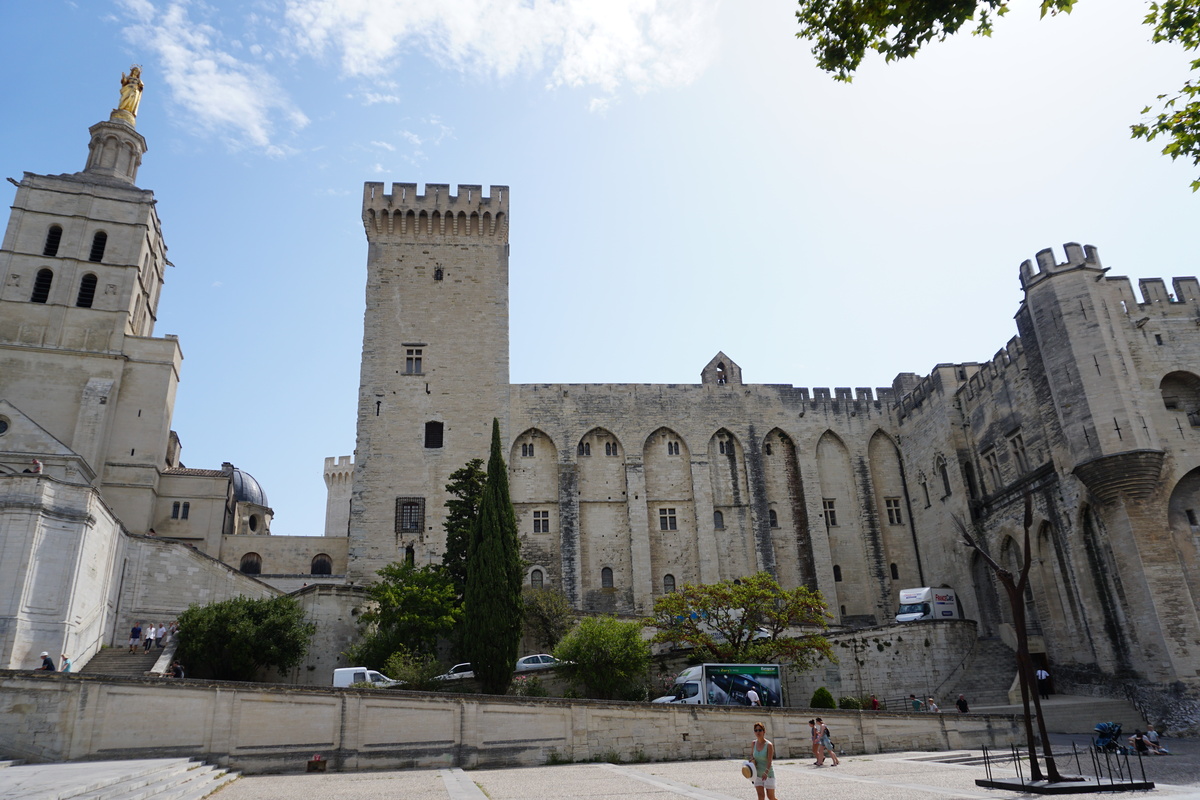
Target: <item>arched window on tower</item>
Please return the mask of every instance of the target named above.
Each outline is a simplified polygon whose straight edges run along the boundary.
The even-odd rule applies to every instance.
[[[771,528],[778,528],[779,526],[777,514],[776,510],[772,509],[768,509],[769,519],[769,524]]]
[[[415,548],[411,544],[405,547],[405,563],[410,567],[415,565]]]
[[[31,302],[45,304],[48,299],[53,279],[53,271],[47,268],[43,268],[37,272],[31,297]]]
[[[104,256],[107,240],[107,234],[101,230],[94,235],[88,261],[97,263],[101,262]]]
[[[895,563],[891,563],[890,568],[891,578],[898,581],[899,577],[898,565]]]
[[[60,225],[52,225],[48,230],[43,252],[44,256],[52,257],[57,255],[61,241],[62,229]]]
[[[332,575],[332,560],[330,556],[322,553],[313,557],[310,570],[310,575]]]
[[[835,582],[842,582],[842,571],[840,565],[834,565],[833,568],[834,578]]]
[[[94,273],[89,273],[84,275],[81,281],[76,303],[76,307],[91,308],[93,304],[97,282],[97,277]]]
[[[613,588],[613,570],[607,566],[601,569],[601,580],[602,588]]]
[[[724,523],[723,512],[719,510],[715,510],[713,514],[714,524],[714,528],[721,531],[725,527]]]
[[[674,592],[676,589],[676,584],[675,577],[671,574],[665,574],[663,581],[663,592],[668,594]]]
[[[262,571],[262,560],[260,554],[251,552],[244,555],[241,559],[239,569],[243,574],[252,575],[259,575]]]
[[[543,588],[544,582],[544,575],[541,569],[533,569],[530,573],[530,584],[532,588],[537,589]]]
[[[425,423],[425,448],[430,449],[443,448],[443,436],[444,426],[442,422],[438,421],[429,421]]]
[[[181,503],[177,501],[173,503],[171,517],[173,519],[178,519],[180,512]]]

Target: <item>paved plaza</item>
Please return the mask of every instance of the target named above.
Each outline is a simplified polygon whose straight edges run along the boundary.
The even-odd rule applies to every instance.
[[[323,800],[366,800],[370,798],[402,798],[406,800],[520,800],[569,797],[584,800],[615,798],[622,800],[748,800],[756,796],[748,780],[741,777],[737,760],[627,764],[580,764],[508,769],[391,771],[314,775],[244,777],[215,794],[214,800],[293,800],[304,797],[319,797]],[[982,765],[949,763],[956,757],[980,754],[963,751],[952,753],[913,752],[843,757],[839,767],[816,767],[811,760],[786,759],[776,762],[779,800],[798,798],[896,800],[923,798],[1026,798],[1034,795],[1008,791],[982,789],[974,781],[986,776]],[[1170,745],[1179,755],[1146,759],[1146,776],[1158,785],[1152,796],[1168,798],[1200,798],[1200,740],[1171,740]],[[1016,775],[1010,763],[993,770],[996,778]],[[1055,752],[1070,751],[1070,739],[1062,736]],[[1059,761],[1064,773],[1074,773],[1073,762]]]

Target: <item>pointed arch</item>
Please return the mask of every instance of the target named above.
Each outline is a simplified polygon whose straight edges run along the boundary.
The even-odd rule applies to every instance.
[[[692,455],[688,444],[678,432],[668,427],[659,427],[645,439],[642,448],[642,458],[645,495],[644,516],[642,524],[647,532],[650,558],[650,575],[673,574],[682,583],[699,582],[701,573],[700,552],[698,543],[701,520],[697,520]],[[711,525],[711,509],[705,509],[703,525],[707,531]],[[656,583],[646,588],[656,595],[662,588]]]
[[[911,516],[912,510],[901,455],[894,439],[882,430],[876,430],[868,443],[868,459],[880,535],[877,568],[882,586],[887,586],[886,579],[890,574],[890,565],[895,563],[901,582],[912,586],[926,586],[919,550],[913,533]],[[885,591],[884,600],[888,606],[898,604],[900,586],[892,585]]]
[[[778,529],[772,532],[779,580],[786,587],[804,585],[813,589],[817,587],[813,546],[804,485],[799,467],[797,447],[792,437],[780,428],[774,428],[766,434],[761,444],[762,466],[768,508],[776,514]]]
[[[831,563],[841,566],[843,580],[835,585],[827,574],[821,584],[832,587],[825,595],[836,598],[830,605],[845,610],[840,621],[844,624],[877,624],[875,598],[878,594],[878,583],[872,576],[864,548],[864,535],[859,505],[859,492],[852,468],[850,450],[842,439],[831,430],[826,430],[818,440],[816,449],[822,513],[825,519],[825,532]]]

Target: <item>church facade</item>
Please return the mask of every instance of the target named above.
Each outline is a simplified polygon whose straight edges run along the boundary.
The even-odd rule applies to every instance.
[[[393,184],[367,183],[362,216],[370,249],[353,489],[348,504],[348,579],[369,580],[383,564],[406,557],[422,564],[441,560],[446,482],[469,458],[485,458],[492,417],[501,420],[529,585],[559,587],[580,611],[646,614],[657,597],[687,583],[734,579],[765,569],[786,586],[809,585],[823,592],[836,625],[851,628],[889,623],[902,587],[956,587],[967,618],[978,620],[980,635],[1012,638],[1012,613],[984,559],[964,544],[957,525],[966,524],[1000,564],[1016,569],[1023,551],[1024,497],[1032,498],[1031,581],[1024,600],[1036,650],[1064,684],[1100,692],[1113,677],[1126,681],[1147,711],[1161,717],[1165,704],[1195,709],[1194,692],[1200,684],[1200,631],[1197,535],[1200,530],[1200,285],[1194,277],[1139,281],[1109,275],[1094,247],[1066,244],[1061,261],[1050,249],[1019,266],[1024,298],[1016,314],[1018,334],[987,362],[937,365],[927,377],[900,373],[890,387],[817,389],[747,383],[732,358],[716,353],[693,385],[510,384],[508,377],[508,237],[511,197],[508,187]]]

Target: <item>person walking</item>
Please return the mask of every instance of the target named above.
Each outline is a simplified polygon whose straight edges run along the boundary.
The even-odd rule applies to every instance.
[[[933,697],[929,697],[926,703],[925,711],[931,713],[940,713],[940,708],[935,702]]]
[[[824,757],[827,755],[832,759],[832,766],[837,767],[840,762],[836,754],[831,738],[830,731],[821,718],[817,717],[815,721],[818,735],[819,752],[817,766],[823,766]]]
[[[66,653],[61,654],[60,671],[64,673],[67,673],[71,672],[72,666],[72,662]]]
[[[922,711],[922,703],[914,694],[910,694],[910,702],[913,712],[918,713]]]
[[[810,719],[808,723],[810,727],[812,751],[816,766],[821,766],[819,737],[819,730],[814,719]]]
[[[150,623],[144,634],[143,644],[145,653],[149,653],[154,645],[156,627],[154,623]]]
[[[136,653],[136,649],[141,643],[142,628],[140,622],[135,622],[135,623],[131,630],[129,644],[129,653]]]
[[[47,651],[43,651],[40,656],[42,663],[40,667],[34,671],[44,671],[53,672],[57,670],[54,663]]]
[[[1048,699],[1050,692],[1050,673],[1043,667],[1039,667],[1035,674],[1036,680],[1041,699]]]
[[[753,726],[755,738],[752,743],[751,758],[755,766],[755,776],[752,782],[755,788],[759,800],[776,800],[775,790],[776,782],[773,770],[774,750],[773,743],[765,738],[765,726],[761,723],[756,722]]]
[[[969,706],[964,694],[960,694],[955,704],[959,712],[963,714],[969,713]]]
[[[869,708],[873,711],[880,711],[880,703],[875,694],[870,695],[870,703]]]

